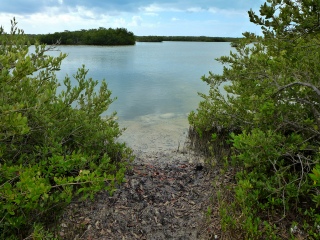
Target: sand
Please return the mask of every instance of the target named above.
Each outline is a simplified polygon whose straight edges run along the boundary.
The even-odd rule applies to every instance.
[[[168,161],[181,159],[182,162],[188,161],[194,162],[194,157],[191,157],[189,152],[185,145],[187,140],[188,126],[189,128],[187,114],[182,114],[167,113],[163,114],[146,115],[129,121],[119,121],[120,127],[128,128],[118,140],[128,143],[126,144],[133,149],[136,156],[136,161],[142,160],[145,161],[164,161],[168,164]]]
[[[188,124],[187,115],[176,115],[173,113],[165,113],[167,114],[155,115],[145,115],[130,121],[120,121],[120,126],[127,128],[119,140],[121,141],[125,141],[128,145],[130,147],[137,151],[140,151],[144,153],[148,153],[160,151],[176,150],[183,145],[186,139],[188,128]]]

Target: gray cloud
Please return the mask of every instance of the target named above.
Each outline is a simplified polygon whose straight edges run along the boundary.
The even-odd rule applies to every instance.
[[[16,14],[29,14],[43,12],[46,8],[55,7],[60,8],[62,12],[68,11],[72,11],[75,7],[80,6],[87,8],[100,13],[105,12],[136,12],[143,7],[145,7],[152,4],[169,6],[177,9],[186,10],[187,8],[196,6],[204,9],[208,9],[212,7],[223,9],[231,9],[248,10],[251,8],[257,8],[265,1],[261,0],[187,0],[158,0],[154,1],[150,0],[100,0],[50,0],[14,0],[14,4],[12,1],[4,1],[2,0],[0,12]]]
[[[50,1],[40,0],[41,1],[33,0],[24,0],[4,1],[2,0],[1,5],[0,12],[18,14],[30,14],[40,12],[46,7],[54,7],[52,6],[58,5],[58,1],[54,1],[48,0]]]

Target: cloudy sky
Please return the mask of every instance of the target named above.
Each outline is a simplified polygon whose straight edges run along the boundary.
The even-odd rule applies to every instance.
[[[247,11],[251,8],[258,12],[259,6],[265,1],[261,0],[0,0],[0,23],[8,32],[10,28],[10,20],[15,17],[19,24],[18,26],[23,29],[29,34],[50,33],[67,30],[71,31],[76,30],[103,27],[109,28],[124,27],[138,36],[145,35],[188,36],[205,36],[240,37],[242,32],[248,31],[256,33],[260,33],[260,28],[249,22]]]

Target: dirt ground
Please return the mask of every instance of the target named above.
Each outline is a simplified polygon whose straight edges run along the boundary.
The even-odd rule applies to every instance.
[[[132,165],[132,169],[125,174],[126,182],[110,197],[107,192],[102,192],[95,197],[94,201],[73,202],[65,212],[61,221],[59,235],[64,239],[180,239],[219,239],[220,229],[212,224],[214,220],[210,215],[210,224],[208,224],[208,208],[212,193],[212,182],[215,176],[214,172],[206,170],[201,157],[197,156],[184,147],[187,131],[186,119],[180,118],[174,118],[169,114],[159,116],[148,116],[140,121],[122,123],[129,128],[120,140],[125,141],[133,148],[136,158]]]

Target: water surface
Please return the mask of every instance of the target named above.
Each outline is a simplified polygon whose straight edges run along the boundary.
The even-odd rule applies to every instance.
[[[188,127],[187,114],[191,111],[196,109],[201,98],[197,94],[198,92],[207,93],[210,88],[201,80],[201,76],[207,75],[209,71],[216,73],[222,73],[222,65],[214,59],[224,55],[228,55],[231,49],[230,43],[176,42],[164,42],[160,43],[138,43],[134,46],[118,46],[114,47],[98,46],[59,46],[61,51],[69,55],[63,62],[58,76],[61,80],[67,74],[71,77],[83,63],[89,71],[88,76],[96,80],[106,80],[113,97],[117,97],[116,101],[112,104],[106,114],[117,111],[120,125],[127,128],[120,140],[126,141],[131,147],[142,152],[159,151],[175,149],[182,145],[186,135]]]
[[[109,112],[116,110],[120,120],[132,120],[143,115],[172,113],[177,114],[185,114],[196,108],[200,99],[196,92],[208,93],[208,86],[199,79],[210,71],[217,73],[222,73],[222,66],[214,59],[220,56],[229,54],[231,48],[229,43],[172,42],[152,43],[138,43],[134,46],[104,47],[98,46],[60,46],[59,49],[63,52],[69,55],[63,62],[61,70],[57,75],[61,78],[67,74],[71,77],[83,63],[89,70],[88,76],[96,80],[106,79],[109,88],[117,99],[112,105]]]

